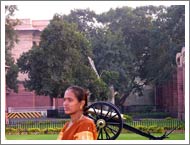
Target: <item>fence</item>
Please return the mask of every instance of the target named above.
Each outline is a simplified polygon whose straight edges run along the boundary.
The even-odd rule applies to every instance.
[[[170,119],[172,120],[143,120],[128,122],[126,122],[128,125],[136,127],[134,126],[148,126],[146,127],[151,126],[155,126],[167,128],[169,129],[176,128],[176,127],[181,129],[185,129],[185,122],[180,120],[174,119]]]
[[[48,121],[48,120],[46,121],[21,121],[23,122],[16,121],[12,121],[8,123],[10,124],[6,124],[6,128],[16,128],[14,129],[19,128],[25,129],[30,128],[38,128],[42,129],[47,128],[62,128],[64,124],[65,124],[67,120],[52,121]]]
[[[10,124],[6,124],[6,128],[21,128],[25,129],[30,128],[41,128],[39,129],[48,128],[62,128],[66,121],[68,121],[68,119],[63,119],[65,120],[52,120],[38,121],[32,120],[34,121],[12,121],[8,123]],[[141,126],[154,126],[163,127],[167,129],[172,129],[178,127],[181,129],[185,129],[185,122],[180,120],[141,120],[137,121],[127,122],[127,124],[134,127]]]

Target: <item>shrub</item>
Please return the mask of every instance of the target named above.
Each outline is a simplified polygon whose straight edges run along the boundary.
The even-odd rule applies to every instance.
[[[181,130],[185,129],[185,123],[181,123],[183,124],[179,124],[181,125],[176,128]]]
[[[25,133],[25,129],[21,128],[17,128],[19,129],[16,129],[18,134],[23,134],[24,131]]]
[[[28,130],[28,134],[39,134],[40,133],[40,129],[38,128],[28,128],[27,132]]]
[[[144,132],[148,132],[148,127],[140,125],[135,127],[136,128]]]
[[[12,134],[16,134],[17,130],[18,129],[12,128],[6,128],[5,131],[5,133],[11,135]]]
[[[54,128],[55,133],[59,133],[60,132],[62,128]]]
[[[170,117],[166,117],[165,120],[173,120],[175,118]]]
[[[133,120],[134,119],[130,116],[125,114],[123,114],[123,117],[126,122],[132,122]]]
[[[48,129],[46,128],[42,129],[40,129],[40,134],[48,134]]]
[[[153,126],[149,126],[148,128],[148,132],[153,133],[163,133],[164,132],[164,128],[163,127]]]
[[[157,133],[164,133],[164,128],[162,127],[157,127],[156,132]]]
[[[157,126],[149,126],[148,128],[148,132],[153,133],[157,132],[156,131]]]
[[[48,134],[54,134],[55,132],[54,128],[48,128]]]

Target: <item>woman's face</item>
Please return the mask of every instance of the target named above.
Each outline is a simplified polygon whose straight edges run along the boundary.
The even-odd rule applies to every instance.
[[[81,107],[80,107],[82,104],[82,100],[80,103],[74,93],[73,94],[72,90],[66,90],[64,95],[63,104],[64,109],[65,113],[66,114],[70,115],[74,114],[79,111],[81,111]]]

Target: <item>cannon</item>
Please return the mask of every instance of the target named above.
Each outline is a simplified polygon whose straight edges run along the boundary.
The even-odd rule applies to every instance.
[[[152,140],[162,140],[168,137],[168,135],[172,133],[177,127],[168,132],[166,132],[161,136],[157,136],[159,137],[154,136],[149,133],[144,132],[127,124],[123,122],[123,117],[120,113],[117,107],[112,104],[113,103],[105,102],[97,102],[90,105],[86,108],[86,113],[85,115],[94,120],[95,123],[97,128],[98,134],[98,140],[115,140],[119,135],[122,129],[123,128],[130,131],[145,137]]]

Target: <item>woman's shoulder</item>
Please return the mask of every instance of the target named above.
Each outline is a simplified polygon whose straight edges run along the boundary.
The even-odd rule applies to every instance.
[[[94,121],[90,118],[86,116],[83,116],[83,117],[77,125],[78,125],[78,131],[89,131],[96,132],[96,126]]]
[[[93,122],[95,121],[90,118],[86,116],[82,116],[84,117],[80,120],[83,122],[88,123],[95,123]]]

